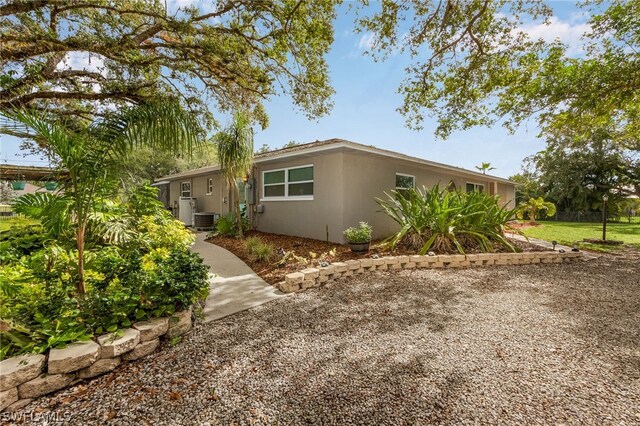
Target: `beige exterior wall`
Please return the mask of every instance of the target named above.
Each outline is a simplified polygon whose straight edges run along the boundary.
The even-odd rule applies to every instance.
[[[169,203],[172,210],[174,214],[174,217],[178,217],[178,212],[177,208],[180,195],[180,182],[189,180],[191,179],[180,179],[182,180],[171,181],[169,187],[170,185],[169,194]]]
[[[189,178],[181,178],[171,182],[169,198],[171,207],[177,206],[181,193],[181,182],[191,182],[191,196],[197,198],[197,212],[215,212],[223,215],[228,212],[228,204],[223,203],[223,198],[228,197],[227,190],[223,188],[220,173],[213,173]],[[213,191],[210,195],[208,192],[208,179],[213,178]],[[178,217],[178,211],[175,209],[175,216]]]
[[[291,160],[285,161],[271,162],[257,165],[254,172],[257,184],[257,202],[264,206],[264,213],[254,213],[254,226],[261,231],[288,235],[301,236],[326,241],[328,229],[329,241],[342,242],[343,222],[343,196],[342,153],[332,153],[320,153],[306,157],[301,156]],[[271,201],[263,200],[262,172],[266,171],[312,164],[314,167],[314,191],[313,200],[301,201]]]
[[[365,221],[373,226],[374,238],[383,238],[396,231],[397,225],[380,210],[375,198],[386,198],[384,193],[395,189],[396,173],[415,176],[416,187],[431,187],[438,184],[445,189],[452,181],[457,189],[465,190],[467,182],[482,184],[490,194],[496,193],[496,185],[490,180],[481,176],[467,175],[463,172],[443,171],[409,161],[356,152],[335,152],[331,153],[319,153],[301,158],[258,165],[253,172],[257,182],[258,202],[264,206],[264,213],[254,213],[254,226],[261,231],[289,235],[294,235],[323,240],[327,240],[327,225],[330,242],[344,243],[343,230],[351,226],[355,226],[361,221]],[[307,201],[263,201],[262,172],[305,165],[314,165],[314,199]],[[497,184],[497,191],[503,199],[511,201],[514,197],[514,187],[506,184]]]
[[[444,189],[453,181],[457,189],[465,191],[467,182],[485,185],[485,190],[489,191],[491,182],[481,176],[466,176],[462,173],[442,171],[408,161],[358,153],[345,153],[344,158],[345,190],[344,227],[355,226],[361,221],[365,221],[373,226],[373,235],[375,239],[387,237],[397,230],[397,224],[380,210],[379,205],[375,202],[375,198],[387,199],[385,192],[390,193],[395,187],[396,173],[413,176],[417,188],[425,187],[430,188],[437,184]]]
[[[221,177],[219,173],[215,173],[207,175],[192,178],[192,197],[197,197],[197,212],[213,212],[223,214],[223,197],[227,197],[224,190],[221,185],[222,183]],[[210,194],[208,191],[208,180],[213,178],[213,190]]]
[[[487,193],[499,195],[503,201],[513,208],[515,195],[515,186],[504,183],[498,183],[486,177],[461,171],[441,169],[402,159],[396,159],[365,152],[331,151],[297,155],[286,159],[281,159],[255,164],[252,174],[256,181],[256,204],[250,207],[252,226],[259,231],[345,243],[343,232],[347,227],[355,226],[362,220],[372,225],[375,239],[385,238],[397,230],[397,225],[380,210],[375,198],[387,199],[385,193],[395,189],[396,173],[414,176],[416,187],[431,187],[437,184],[444,189],[452,182],[458,190],[466,190],[466,183],[483,184]],[[262,173],[265,171],[296,167],[305,165],[314,165],[314,194],[312,200],[297,200],[293,199],[280,201],[263,199]],[[224,215],[229,212],[228,191],[218,171],[209,174],[187,178],[178,178],[170,183],[170,203],[173,207],[180,197],[180,182],[190,181],[192,185],[192,196],[198,198],[198,211],[212,211]],[[207,178],[214,178],[214,192],[207,195]],[[262,204],[264,213],[257,213],[257,204]]]

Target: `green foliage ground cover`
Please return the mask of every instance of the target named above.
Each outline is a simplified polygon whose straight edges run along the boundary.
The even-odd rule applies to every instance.
[[[188,250],[194,236],[169,214],[155,198],[155,190],[144,187],[109,204],[108,214],[122,224],[121,238],[106,239],[98,232],[92,233],[86,244],[86,293],[80,294],[75,290],[78,277],[78,258],[74,240],[63,236],[57,238],[40,225],[20,225],[0,233],[0,309],[2,316],[0,323],[0,359],[26,352],[42,353],[50,348],[63,346],[74,341],[90,339],[94,335],[130,326],[134,321],[169,315],[204,298],[208,292],[207,271],[200,257]]]
[[[9,229],[14,226],[27,225],[38,224],[38,221],[32,219],[26,218],[14,217],[12,218],[7,218],[3,220],[0,220],[0,231],[4,231]]]

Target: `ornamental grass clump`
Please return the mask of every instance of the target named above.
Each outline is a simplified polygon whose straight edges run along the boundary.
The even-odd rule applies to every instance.
[[[515,247],[505,238],[504,231],[510,221],[515,217],[516,211],[499,205],[498,198],[482,192],[475,192],[464,193],[455,191],[441,190],[437,185],[430,189],[426,188],[418,189],[411,188],[401,191],[392,191],[386,200],[376,198],[377,202],[385,213],[401,226],[399,231],[383,242],[390,247],[404,246],[415,250],[420,254],[425,254],[431,250],[448,253],[455,252],[463,254],[467,251],[492,252],[499,248],[516,251]]]
[[[249,254],[252,259],[259,262],[266,262],[270,260],[274,257],[275,251],[273,247],[267,243],[263,242],[260,238],[254,236],[246,239],[244,245],[245,249]]]

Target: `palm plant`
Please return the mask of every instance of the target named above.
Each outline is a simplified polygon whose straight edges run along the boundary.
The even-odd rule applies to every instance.
[[[243,177],[249,173],[253,162],[253,132],[248,115],[240,112],[236,114],[230,126],[226,129],[215,136],[215,140],[217,144],[217,151],[219,163],[222,173],[229,186],[232,199],[230,203],[233,207],[236,219],[236,226],[240,237],[244,236],[242,217],[239,204],[239,193],[236,181],[237,177]]]
[[[545,216],[549,217],[555,215],[556,211],[556,207],[554,203],[545,201],[541,196],[537,198],[531,198],[527,201],[522,203],[518,206],[518,210],[517,214],[518,218],[522,219],[524,217],[524,213],[527,213],[529,217],[529,223],[532,225],[536,224],[535,220],[538,215],[544,212]]]
[[[475,166],[475,168],[482,172],[484,174],[486,174],[487,171],[495,170],[495,167],[492,167],[490,162],[482,162],[480,166]]]
[[[42,113],[25,110],[3,111],[3,126],[22,127],[40,144],[46,146],[54,155],[60,166],[60,191],[53,193],[39,193],[26,195],[17,199],[14,207],[15,211],[40,219],[45,229],[55,237],[75,239],[77,251],[77,274],[76,289],[78,294],[85,294],[85,244],[87,229],[93,224],[93,230],[101,233],[108,239],[116,239],[125,237],[127,219],[110,212],[109,200],[117,191],[122,161],[134,146],[146,146],[173,151],[189,151],[196,142],[200,129],[199,125],[176,104],[144,104],[115,111],[102,120],[78,125],[77,121],[72,125]]]

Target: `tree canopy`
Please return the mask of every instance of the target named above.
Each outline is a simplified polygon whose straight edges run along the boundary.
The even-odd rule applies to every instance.
[[[210,124],[215,118],[210,110],[231,111],[240,108],[251,111],[264,126],[267,120],[261,103],[270,95],[287,92],[297,106],[310,116],[320,116],[330,111],[332,94],[325,57],[333,40],[334,1],[311,2],[287,0],[275,1],[259,1],[227,0],[209,3],[201,8],[190,6],[173,11],[166,9],[166,2],[159,0],[7,0],[0,5],[0,63],[2,67],[0,78],[0,111],[14,108],[44,110],[63,116],[92,119],[118,106],[136,104],[159,98],[175,98]]]
[[[575,130],[577,138],[589,139],[589,132],[594,126],[616,128],[616,142],[636,150],[640,125],[640,0],[591,1],[578,3],[580,8],[591,15],[588,23],[591,29],[583,36],[584,50],[578,55],[570,55],[569,47],[558,40],[548,42],[530,37],[524,30],[526,23],[548,21],[553,15],[553,9],[542,0],[471,0],[467,1],[441,0],[416,0],[382,1],[380,11],[359,19],[359,30],[371,34],[372,46],[369,51],[377,60],[401,50],[411,55],[411,62],[399,91],[404,97],[404,103],[399,109],[406,117],[409,127],[420,128],[426,115],[438,120],[436,134],[445,138],[455,131],[478,125],[492,125],[500,121],[511,130],[532,117],[537,120],[544,134],[568,126]]]
[[[525,160],[526,166],[524,172],[510,178],[520,184],[518,190],[520,198],[534,198],[541,197],[552,200],[561,211],[589,211],[601,209],[602,195],[608,194],[612,205],[629,196],[640,195],[640,158],[636,152],[623,149],[611,138],[611,132],[606,129],[594,129],[588,141],[577,145],[573,133],[567,130],[547,140],[547,148]]]

